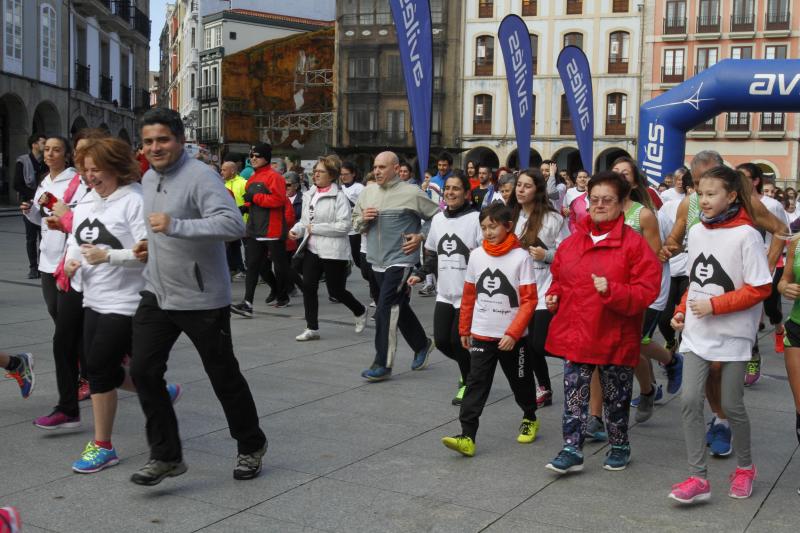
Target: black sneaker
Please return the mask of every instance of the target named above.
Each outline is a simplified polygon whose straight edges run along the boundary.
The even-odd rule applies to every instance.
[[[328,299],[330,303],[338,304],[341,303],[339,300],[331,296],[329,296]]]
[[[250,454],[238,454],[236,467],[234,468],[233,475],[234,479],[239,480],[249,480],[258,476],[262,468],[262,458],[266,453],[269,442],[265,442],[264,446],[260,449]]]
[[[253,310],[252,305],[244,301],[239,304],[232,304],[230,307],[231,312],[240,316],[248,318],[252,318],[253,314]]]
[[[272,304],[277,298],[276,294],[275,293],[271,291],[267,297],[265,301],[266,304]]]
[[[277,308],[285,308],[289,306],[291,301],[287,298],[286,300],[279,300],[275,303],[274,307]]]
[[[29,271],[27,278],[30,279],[36,279],[40,278],[40,274],[37,268],[30,268]]]
[[[164,461],[151,459],[138,471],[132,475],[130,479],[134,483],[139,485],[152,486],[158,484],[166,477],[175,477],[185,473],[188,469],[186,465],[183,461]]]

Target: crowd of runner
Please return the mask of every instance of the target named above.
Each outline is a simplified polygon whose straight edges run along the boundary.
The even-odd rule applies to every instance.
[[[800,264],[796,239],[790,236],[800,227],[794,189],[779,190],[754,163],[730,169],[714,151],[698,152],[688,168],[675,169],[656,190],[630,158],[618,158],[609,171],[568,173],[551,161],[523,170],[494,169],[474,160],[457,170],[449,153],[439,154],[436,170],[419,177],[391,151],[377,155],[371,172],[362,177],[356,165],[332,155],[320,157],[309,181],[300,168],[289,170],[266,143],[254,145],[244,164],[226,160],[219,172],[185,153],[183,124],[175,111],[154,108],[141,119],[142,150],[137,157],[126,143],[99,130],[82,130],[75,139],[31,136],[31,153],[18,159],[16,184],[23,201],[31,278],[41,278],[43,299],[54,324],[53,349],[59,398],[53,410],[33,421],[42,430],[80,427],[80,399],[91,397],[95,433],[72,466],[74,472],[94,473],[120,462],[111,440],[119,388],[137,392],[145,417],[151,459],[131,477],[134,484],[151,485],[186,472],[174,408],[183,387],[163,380],[171,348],[182,332],[196,347],[237,443],[236,480],[257,477],[268,442],[259,425],[256,406],[233,352],[229,315],[253,318],[259,280],[269,287],[265,305],[281,308],[302,295],[306,323],[296,341],[320,340],[318,284],[324,280],[329,299],[349,309],[357,335],[373,320],[375,357],[360,375],[370,383],[390,379],[399,352],[398,329],[411,350],[411,370],[424,370],[434,347],[455,362],[453,404],[460,407],[461,433],[441,439],[444,446],[465,456],[475,455],[478,425],[499,362],[522,414],[516,441],[533,443],[541,426],[535,412],[554,403],[547,357],[563,359],[563,446],[545,467],[558,475],[583,469],[585,439],[610,442],[603,468],[623,471],[632,458],[628,430],[631,407],[637,422],[647,422],[663,395],[680,393],[689,478],[674,485],[668,497],[685,504],[710,498],[706,456],[736,456],[728,495],[749,498],[757,475],[750,448],[750,425],[743,396],[760,379],[759,331],[765,328],[762,311],[773,329],[775,351],[783,355],[797,412],[794,431],[800,442]],[[24,399],[35,387],[33,354],[0,354],[0,364],[19,384]],[[410,305],[415,285],[420,297],[435,296],[431,339]],[[346,288],[356,272],[368,283],[370,301],[360,301]],[[785,323],[781,307],[782,296],[796,303]],[[232,281],[244,279],[243,295],[232,295]],[[657,328],[666,342],[662,345],[653,338]],[[706,400],[713,418],[703,418]],[[656,382],[662,369],[667,383]]]

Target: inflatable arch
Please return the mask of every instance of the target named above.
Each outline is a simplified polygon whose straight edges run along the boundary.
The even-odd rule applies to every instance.
[[[726,59],[654,99],[640,106],[638,148],[638,164],[653,184],[660,183],[665,175],[684,164],[687,131],[723,112],[800,112],[800,60],[748,60]]]

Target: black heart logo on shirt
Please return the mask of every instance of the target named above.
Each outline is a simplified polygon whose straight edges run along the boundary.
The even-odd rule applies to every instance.
[[[517,291],[500,269],[494,270],[486,269],[480,276],[476,285],[477,293],[486,295],[492,297],[498,294],[505,295],[508,299],[510,307],[515,308],[519,307],[519,303]]]
[[[124,247],[118,239],[110,233],[104,224],[98,219],[91,221],[87,218],[80,224],[75,232],[77,244],[106,245],[113,249],[123,249]]]
[[[468,259],[470,255],[470,250],[458,236],[454,234],[445,234],[440,240],[437,247],[437,254],[440,255],[450,256],[458,254]]]
[[[690,282],[695,282],[701,287],[708,285],[716,285],[722,288],[725,293],[735,290],[733,282],[724,270],[718,260],[712,255],[706,256],[701,253],[697,258],[692,266],[690,273]]]

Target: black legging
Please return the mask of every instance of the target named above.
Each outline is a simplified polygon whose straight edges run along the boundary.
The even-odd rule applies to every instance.
[[[785,267],[777,267],[774,274],[770,296],[764,301],[764,310],[769,319],[771,325],[775,325],[780,324],[783,320],[783,316],[781,306],[781,296],[777,288],[783,273]]]
[[[122,366],[124,356],[131,353],[133,317],[112,313],[102,314],[86,307],[84,314],[84,342],[86,349],[90,389],[92,394],[109,392],[121,386],[125,378],[125,372]]]
[[[303,260],[303,294],[305,317],[308,329],[319,330],[318,319],[318,290],[321,273],[325,273],[325,281],[329,295],[343,304],[356,316],[361,316],[366,312],[366,308],[346,289],[347,269],[349,261],[345,260],[323,259],[308,250],[305,250]]]
[[[687,289],[689,284],[689,280],[688,276],[673,276],[670,280],[670,286],[667,303],[665,310],[661,313],[658,325],[659,330],[666,341],[670,344],[676,343],[676,335],[670,323],[676,306],[680,303],[680,301]]]
[[[454,307],[450,304],[437,301],[435,304],[433,321],[434,337],[435,345],[439,351],[458,364],[462,379],[465,384],[471,367],[470,362],[470,354],[468,350],[464,349],[461,343],[458,327],[460,313],[460,309]]]
[[[537,384],[547,390],[552,392],[552,388],[546,358],[548,354],[545,349],[545,343],[547,336],[550,322],[552,319],[552,313],[546,309],[536,310],[529,324],[526,347],[530,352],[532,356],[530,360]]]
[[[265,261],[267,250],[275,270],[276,282],[275,290],[278,302],[288,301],[288,290],[291,284],[291,279],[287,253],[284,240],[261,241],[251,238],[247,242],[247,268],[245,284],[245,295],[244,300],[253,304],[258,279]]]
[[[353,262],[355,266],[360,268],[361,264],[361,256],[360,251],[362,235],[360,233],[356,233],[356,234],[348,236],[351,250],[351,254]]]

